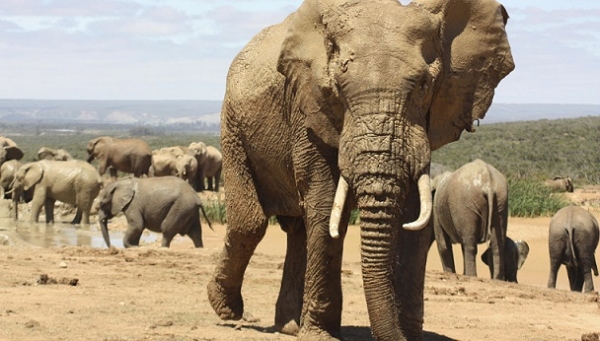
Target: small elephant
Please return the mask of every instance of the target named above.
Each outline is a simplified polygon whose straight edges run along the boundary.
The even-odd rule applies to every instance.
[[[23,164],[17,160],[10,160],[3,163],[0,167],[0,199],[10,199],[10,197],[5,197],[11,195],[7,192],[11,190],[12,183],[16,174],[18,170]]]
[[[520,270],[526,259],[529,253],[529,246],[527,242],[523,240],[519,240],[515,241],[508,237],[505,238],[504,249],[505,256],[504,275],[505,281],[510,282],[518,283],[517,276],[517,271]],[[481,260],[490,267],[490,273],[493,273],[493,262],[491,261],[492,255],[491,248],[489,248],[481,255]]]
[[[123,239],[124,247],[138,246],[144,228],[163,234],[162,247],[169,247],[172,240],[176,234],[187,235],[192,239],[194,246],[198,248],[203,247],[199,208],[206,215],[202,204],[197,194],[189,184],[180,178],[171,176],[153,178],[128,178],[111,183],[102,190],[99,196],[99,222],[105,242],[110,247],[110,240],[108,230],[108,220],[122,211],[127,219],[128,227]],[[211,223],[207,220],[210,228],[212,229]]]
[[[43,148],[40,148],[37,154],[38,156],[38,160],[46,160],[65,161],[69,161],[74,159],[71,155],[70,153],[63,149],[56,149],[56,150],[49,148],[45,147],[41,147]]]
[[[219,150],[212,146],[207,146],[205,156],[198,161],[198,173],[197,178],[199,182],[199,190],[201,191],[206,190],[218,192],[222,169],[222,155]],[[207,185],[205,188],[205,178]]]
[[[103,176],[109,168],[111,177],[116,180],[117,175],[117,171],[131,173],[136,177],[140,177],[144,175],[148,175],[149,169],[152,163],[152,152],[148,144],[143,140],[134,138],[130,139],[119,139],[106,136],[90,140],[87,146],[88,159],[87,161],[91,163],[95,158],[99,160],[98,172]]]
[[[477,159],[463,166],[454,172],[445,172],[432,180],[433,202],[433,229],[444,271],[456,273],[452,247],[452,243],[460,243],[462,247],[464,260],[464,274],[470,276],[477,276],[476,263],[477,245],[490,241],[492,266],[492,279],[505,280],[504,242],[506,235],[508,211],[508,185],[505,177],[497,169],[481,160]]]
[[[599,226],[597,221],[594,216],[581,207],[570,205],[559,210],[551,219],[549,233],[550,271],[548,283],[548,288],[555,288],[558,271],[562,263],[566,266],[571,290],[589,292],[595,291],[592,276],[592,270],[595,276],[598,276],[598,269],[594,254],[599,242]]]
[[[572,180],[570,177],[564,177],[558,176],[550,180],[545,181],[544,184],[552,189],[552,191],[557,192],[567,192],[572,193],[574,192],[574,188]]]
[[[196,158],[188,154],[176,155],[176,160],[177,176],[188,182],[193,187],[197,174],[198,168],[198,164]]]
[[[18,201],[22,193],[33,189],[32,205],[30,221],[38,222],[42,206],[45,206],[46,223],[54,223],[54,204],[56,200],[76,206],[79,212],[71,223],[89,224],[89,217],[93,202],[102,187],[102,179],[97,170],[84,161],[75,160],[71,161],[59,161],[43,160],[24,164],[17,172],[13,184],[13,205],[14,219],[18,220]]]

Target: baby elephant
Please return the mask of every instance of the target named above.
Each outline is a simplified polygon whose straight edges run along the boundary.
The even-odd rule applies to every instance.
[[[579,291],[590,292],[594,291],[593,281],[591,272],[593,271],[595,276],[598,276],[598,268],[596,263],[594,254],[599,242],[599,226],[597,221],[591,214],[581,207],[571,205],[561,209],[551,218],[549,233],[549,247],[551,267],[548,283],[548,288],[555,288],[556,284],[557,273],[562,263],[566,266],[570,287],[572,291]]]
[[[105,242],[110,248],[110,241],[106,221],[122,211],[127,219],[128,227],[123,240],[124,247],[138,246],[144,228],[163,234],[162,247],[169,247],[172,240],[177,233],[190,236],[196,248],[202,247],[202,233],[199,212],[200,208],[206,217],[201,201],[192,187],[182,179],[172,176],[153,178],[128,178],[111,183],[102,190],[99,196],[99,222]]]
[[[518,283],[517,278],[517,271],[520,270],[528,255],[529,251],[529,247],[526,241],[520,240],[515,241],[507,236],[504,243],[504,251],[505,255],[504,262],[504,281]],[[492,257],[491,252],[491,248],[489,248],[481,255],[481,260],[490,267],[490,272],[493,273],[493,262],[490,261]]]

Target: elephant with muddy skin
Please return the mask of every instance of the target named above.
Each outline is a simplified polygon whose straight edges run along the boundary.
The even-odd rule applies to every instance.
[[[207,146],[202,142],[191,142],[187,149],[188,154],[195,156],[197,160],[198,168],[194,187],[198,191],[202,191],[206,190],[218,192],[222,170],[222,154],[218,149],[212,146]]]
[[[136,177],[147,176],[149,169],[152,164],[152,152],[149,146],[145,141],[136,138],[126,139],[121,139],[105,136],[90,140],[87,146],[88,160],[90,163],[95,159],[99,160],[98,171],[103,176],[108,168],[111,178],[116,179],[117,175],[117,171],[131,173]]]
[[[3,163],[0,167],[0,199],[10,199],[10,192],[14,178],[18,170],[23,164],[17,160],[10,160]]]
[[[200,210],[204,211],[201,201],[191,186],[182,179],[171,176],[138,179],[132,178],[119,180],[110,184],[103,189],[99,196],[99,222],[103,236],[107,246],[111,246],[108,230],[108,220],[122,211],[127,219],[128,227],[123,238],[124,247],[138,246],[144,229],[162,233],[162,247],[169,247],[172,240],[177,234],[188,235],[192,240],[195,247],[199,248],[203,246],[202,239],[202,232],[199,213]]]
[[[38,154],[38,160],[48,160],[63,161],[67,161],[74,160],[74,159],[69,152],[63,149],[53,149],[45,147],[43,147],[38,150],[37,156]]]
[[[30,222],[38,222],[41,209],[45,207],[46,223],[54,223],[54,204],[57,200],[77,207],[78,213],[72,223],[89,224],[89,218],[93,203],[102,186],[102,179],[97,170],[86,162],[77,160],[65,161],[42,160],[35,162],[27,163],[20,167],[15,176],[13,184],[13,219],[18,220],[18,202],[23,192],[33,191]]]
[[[424,288],[425,265],[432,231],[428,224],[432,205],[428,172],[432,151],[459,138],[463,130],[473,131],[474,122],[483,118],[492,101],[495,87],[514,67],[505,29],[508,16],[504,8],[494,0],[415,0],[405,6],[395,0],[365,1],[329,1],[305,0],[299,9],[279,24],[265,29],[252,39],[234,60],[229,70],[221,117],[221,140],[224,178],[227,188],[228,223],[224,245],[207,289],[210,304],[222,320],[242,319],[244,306],[241,290],[246,269],[254,250],[265,234],[269,217],[276,216],[288,239],[281,286],[275,309],[275,326],[280,332],[297,335],[300,340],[340,339],[342,301],[341,272],[343,242],[351,209],[360,208],[363,281],[372,334],[375,340],[419,340],[423,338]]]
[[[527,242],[523,240],[519,240],[515,241],[508,237],[505,238],[504,249],[504,254],[505,258],[504,267],[504,281],[518,283],[517,277],[517,273],[523,265],[529,253],[529,246]],[[493,265],[492,249],[488,247],[481,257],[482,262],[490,267],[490,273],[494,274]]]
[[[598,223],[594,216],[581,207],[571,205],[561,209],[551,218],[549,233],[550,273],[548,283],[548,288],[555,288],[558,271],[562,264],[566,266],[571,291],[594,292],[592,273],[598,277],[598,269],[594,253],[598,245],[600,232]]]
[[[507,227],[508,209],[508,185],[505,177],[497,169],[481,160],[477,159],[462,166],[454,172],[445,172],[432,180],[433,202],[433,229],[436,243],[444,271],[456,273],[452,244],[461,244],[464,262],[464,274],[468,276],[477,276],[476,263],[477,245],[489,242],[491,251],[490,263],[492,279],[505,280],[505,243]]]

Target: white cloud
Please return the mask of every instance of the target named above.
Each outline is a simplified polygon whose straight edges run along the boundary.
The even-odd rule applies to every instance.
[[[0,75],[9,81],[0,82],[0,97],[10,98],[173,99],[222,99],[228,65],[241,48],[262,28],[279,22],[300,5],[301,0],[235,0],[226,2],[213,0],[0,0]],[[597,92],[600,87],[600,3],[591,1],[503,0],[510,16],[507,30],[516,63],[516,70],[502,82],[496,93],[496,102],[528,103],[539,102],[600,103]]]

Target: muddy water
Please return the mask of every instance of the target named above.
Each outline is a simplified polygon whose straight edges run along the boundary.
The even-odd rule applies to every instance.
[[[26,222],[27,217],[20,216],[19,222],[15,222],[9,215],[8,205],[6,201],[0,204],[0,244],[27,246],[28,245],[40,247],[81,246],[89,246],[97,248],[107,248],[98,225],[94,222],[87,226],[69,224],[73,216],[63,217],[55,216],[56,223],[52,224]],[[112,245],[118,248],[123,248],[123,232],[115,231],[110,231],[110,240]],[[141,240],[142,243],[151,243],[156,241],[160,237],[156,234],[152,233],[143,233]],[[43,221],[42,213],[40,220]]]

